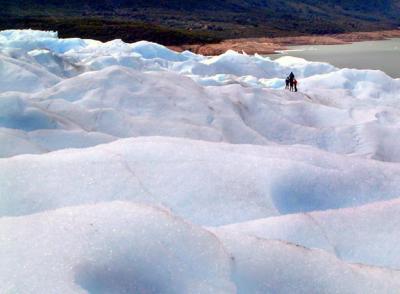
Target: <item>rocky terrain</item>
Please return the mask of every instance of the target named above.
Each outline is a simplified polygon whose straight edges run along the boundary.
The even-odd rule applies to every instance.
[[[189,50],[193,52],[209,56],[222,54],[228,50],[233,50],[250,54],[272,54],[277,51],[287,49],[287,46],[306,45],[329,45],[346,44],[354,42],[358,42],[372,40],[381,40],[389,38],[400,38],[400,30],[383,30],[385,31],[363,32],[357,32],[340,34],[322,35],[297,36],[293,37],[257,38],[230,39],[222,41],[218,43],[206,44],[196,44],[177,46],[170,46],[170,48],[179,51]]]

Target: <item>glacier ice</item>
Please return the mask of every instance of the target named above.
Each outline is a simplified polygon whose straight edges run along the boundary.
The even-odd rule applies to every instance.
[[[307,147],[235,145],[159,137],[121,139],[109,144],[84,149],[62,150],[41,155],[25,155],[0,159],[0,216],[23,215],[68,206],[118,200],[149,203],[166,207],[178,215],[195,223],[210,226],[221,225],[284,214],[355,206],[368,203],[394,199],[400,194],[400,166],[377,161],[334,155]],[[63,194],[57,198],[60,182],[64,183]]]
[[[233,282],[229,280],[230,270],[230,261],[224,248],[213,234],[187,223],[172,215],[167,211],[144,205],[113,202],[115,203],[99,204],[87,207],[81,206],[19,218],[5,218],[1,220],[0,229],[2,233],[1,238],[0,278],[2,292],[31,293],[176,293],[232,293],[235,288]],[[38,268],[43,268],[38,276]]]
[[[253,56],[230,51],[215,57],[202,56],[187,51],[179,53],[158,44],[145,41],[130,44],[117,40],[104,43],[92,40],[58,38],[57,33],[31,30],[0,31],[0,293],[312,293],[397,293],[400,287],[398,239],[400,180],[400,79],[394,79],[379,71],[335,68],[331,65],[287,56],[274,60],[257,54]],[[299,80],[300,93],[284,91],[284,79],[291,70]]]
[[[400,265],[398,241],[397,236],[400,204],[399,199],[388,201],[376,202],[372,204],[350,208],[324,211],[318,211],[253,220],[248,222],[232,224],[220,227],[216,230],[225,233],[237,233],[260,238],[278,240],[300,245],[309,248],[319,248],[331,253],[341,259],[353,263],[372,264],[387,268],[398,269]]]
[[[348,264],[327,253],[273,240],[264,240],[233,233],[221,232],[216,235],[205,229],[188,223],[165,210],[141,204],[132,204],[121,202],[111,202],[86,206],[76,206],[17,218],[2,218],[0,224],[1,231],[0,278],[2,290],[20,293],[44,292],[49,293],[232,293],[270,293],[283,292],[308,293],[312,292],[325,293],[395,293],[394,289],[400,286],[399,272],[380,268]],[[42,269],[40,275],[36,275],[38,267]]]

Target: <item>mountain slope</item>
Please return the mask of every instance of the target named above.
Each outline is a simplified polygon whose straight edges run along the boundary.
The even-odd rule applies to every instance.
[[[105,0],[96,1],[90,0],[80,0],[65,1],[21,0],[15,1],[5,0],[0,2],[0,29],[24,28],[47,29],[57,29],[62,36],[68,37],[74,35],[99,39],[105,41],[118,37],[131,42],[142,39],[160,42],[166,44],[174,44],[218,41],[219,39],[229,38],[336,33],[355,31],[390,29],[398,27],[400,23],[400,0],[370,1],[353,0],[349,1],[337,0],[318,1],[314,0],[297,1],[289,0],[277,1],[248,0],[244,1],[230,0],[183,1]]]

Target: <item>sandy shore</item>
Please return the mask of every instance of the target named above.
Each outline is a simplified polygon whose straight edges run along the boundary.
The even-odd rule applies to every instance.
[[[257,53],[262,54],[271,54],[277,51],[287,49],[287,46],[304,45],[327,45],[346,44],[354,42],[373,40],[381,40],[400,37],[400,29],[396,30],[392,30],[369,32],[360,32],[326,35],[316,35],[292,37],[262,38],[228,39],[216,44],[203,44],[193,45],[171,46],[170,48],[177,51],[190,50],[190,51],[204,55],[218,55],[223,53],[230,49],[241,52],[242,50],[248,54],[253,54]]]

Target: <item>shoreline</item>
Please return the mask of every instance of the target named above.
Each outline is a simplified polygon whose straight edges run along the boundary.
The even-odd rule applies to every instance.
[[[392,30],[366,32],[357,32],[337,34],[321,35],[315,35],[288,37],[260,38],[229,39],[213,44],[201,44],[174,46],[167,46],[171,49],[180,52],[186,50],[199,54],[210,56],[222,54],[228,50],[234,50],[240,52],[244,52],[248,54],[274,54],[282,50],[287,50],[289,46],[314,45],[339,45],[348,44],[356,42],[382,40],[393,38],[400,38],[400,29]]]

